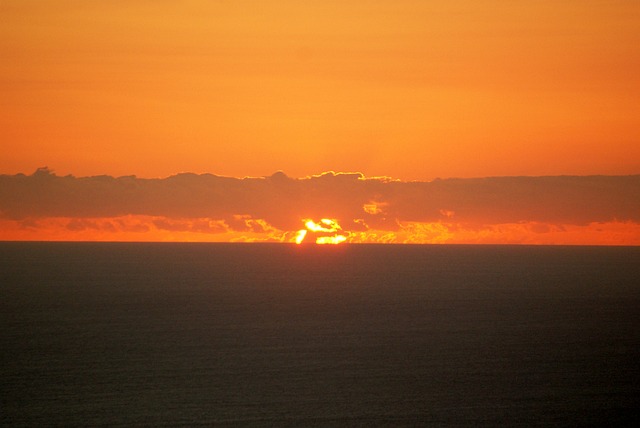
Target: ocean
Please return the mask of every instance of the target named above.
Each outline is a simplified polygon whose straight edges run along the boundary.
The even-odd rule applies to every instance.
[[[341,245],[146,243],[30,243],[0,242],[0,425],[5,426],[587,426],[599,425],[637,426],[640,421],[640,247],[518,246]]]

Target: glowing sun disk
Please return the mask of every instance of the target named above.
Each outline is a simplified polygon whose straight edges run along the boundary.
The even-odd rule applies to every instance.
[[[324,218],[317,223],[310,219],[303,219],[306,229],[302,229],[297,232],[295,239],[296,244],[301,244],[309,232],[318,233],[333,233],[334,235],[330,236],[322,235],[324,236],[319,236],[315,239],[316,244],[338,244],[346,241],[347,237],[339,232],[343,230],[336,220]]]
[[[336,232],[342,228],[339,225],[335,220],[324,218],[320,220],[320,223],[317,223],[312,220],[308,219],[305,220],[305,225],[309,231],[316,232],[326,232],[330,233],[332,232]]]

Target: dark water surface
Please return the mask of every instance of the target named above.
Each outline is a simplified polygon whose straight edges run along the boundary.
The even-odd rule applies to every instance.
[[[214,425],[261,426],[309,426],[536,425],[579,426],[598,424],[638,425],[640,414],[640,247],[395,246],[357,245],[332,247],[248,244],[5,243],[0,244],[0,426],[175,426]]]

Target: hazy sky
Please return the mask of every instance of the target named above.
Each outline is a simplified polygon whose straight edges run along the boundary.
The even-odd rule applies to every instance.
[[[358,171],[370,176],[389,176],[405,180],[430,180],[436,177],[474,177],[511,175],[632,174],[640,172],[640,2],[633,0],[524,0],[502,1],[471,0],[243,1],[168,1],[0,0],[0,145],[0,174],[30,173],[45,164],[61,174],[163,177],[183,171],[240,177],[269,175],[280,169],[295,178],[327,171]]]

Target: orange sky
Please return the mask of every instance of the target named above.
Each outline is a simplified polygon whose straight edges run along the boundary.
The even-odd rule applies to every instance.
[[[640,244],[640,80],[640,2],[635,0],[501,0],[207,1],[166,1],[4,0],[0,4],[0,240],[80,240],[295,241],[306,220],[343,227],[317,238],[350,242],[599,244]],[[349,171],[358,173],[315,175],[326,171]],[[470,179],[433,181],[436,177]],[[503,177],[495,182],[481,177]]]
[[[640,170],[640,4],[637,0],[482,1],[478,0],[276,1],[158,1],[10,0],[0,2],[0,146],[0,174],[30,173],[46,164],[59,174],[164,177],[183,171],[231,176],[267,176],[280,169],[295,178],[330,170],[363,172],[368,176],[390,176],[405,180],[430,180],[436,177],[472,177],[513,175],[606,174],[637,174]]]

